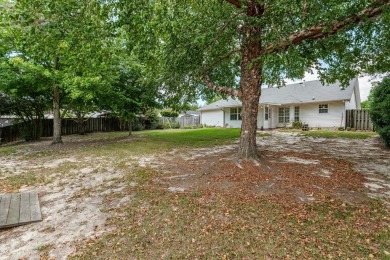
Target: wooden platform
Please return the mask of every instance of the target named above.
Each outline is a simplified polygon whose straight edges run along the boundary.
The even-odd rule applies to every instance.
[[[0,229],[5,228],[17,226],[35,222],[42,221],[41,211],[37,192],[25,192],[27,193],[9,194],[0,194]]]

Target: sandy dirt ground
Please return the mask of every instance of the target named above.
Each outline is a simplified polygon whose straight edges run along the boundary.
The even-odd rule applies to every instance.
[[[344,139],[327,139],[306,137],[293,133],[286,133],[274,131],[271,136],[258,137],[257,141],[261,155],[258,165],[239,162],[232,157],[237,146],[236,144],[208,148],[174,151],[167,154],[146,157],[132,158],[128,164],[129,172],[134,164],[143,167],[152,167],[168,173],[167,177],[155,179],[157,184],[172,192],[183,192],[201,190],[208,188],[223,192],[252,194],[277,197],[289,196],[295,201],[306,203],[334,194],[336,199],[342,199],[349,203],[357,203],[368,198],[380,199],[390,207],[390,151],[383,148],[378,138],[348,140]],[[68,139],[68,150],[64,155],[48,162],[40,158],[26,158],[21,154],[0,156],[0,169],[2,173],[0,180],[15,174],[25,173],[31,171],[50,170],[51,175],[45,177],[50,181],[36,186],[23,186],[18,190],[0,190],[1,193],[35,190],[39,192],[43,221],[38,223],[12,228],[0,230],[0,259],[38,259],[42,258],[65,259],[74,252],[77,245],[86,240],[97,237],[104,233],[113,231],[114,227],[106,225],[106,221],[112,214],[116,214],[114,209],[122,206],[131,200],[131,196],[122,196],[121,192],[127,185],[122,181],[126,173],[116,167],[117,162],[107,155],[98,158],[86,156],[80,157],[72,156],[71,150],[77,148],[77,140]],[[47,142],[42,142],[29,149],[35,150],[44,150],[47,146]],[[119,138],[114,142],[127,142],[128,140]],[[32,151],[26,150],[24,154]]]

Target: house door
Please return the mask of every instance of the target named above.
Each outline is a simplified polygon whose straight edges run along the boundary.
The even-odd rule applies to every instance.
[[[272,125],[270,121],[271,119],[270,108],[267,106],[265,106],[264,111],[264,129],[269,129],[271,125]]]

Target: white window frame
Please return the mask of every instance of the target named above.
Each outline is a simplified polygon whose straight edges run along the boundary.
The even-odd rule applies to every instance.
[[[278,114],[278,122],[281,123],[286,124],[290,122],[290,107],[279,107]]]
[[[241,118],[241,107],[236,107],[234,108],[230,108],[230,121],[239,121],[243,120]]]
[[[300,121],[300,108],[299,106],[295,106],[294,109],[294,121]]]
[[[265,119],[263,120],[268,121],[269,119],[269,107],[266,106],[265,109]]]
[[[319,107],[319,114],[324,114],[329,113],[329,108],[328,104],[320,104]]]

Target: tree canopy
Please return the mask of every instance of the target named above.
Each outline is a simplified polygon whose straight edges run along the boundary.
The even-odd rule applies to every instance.
[[[81,124],[87,113],[98,110],[108,110],[117,115],[132,113],[140,113],[148,107],[157,106],[158,93],[153,81],[143,76],[145,68],[142,64],[142,60],[136,58],[135,54],[131,51],[137,43],[129,43],[130,37],[126,36],[121,28],[115,25],[114,9],[111,1],[66,1],[52,0],[48,1],[38,0],[31,1],[21,0],[15,1],[1,0],[0,4],[1,10],[0,17],[1,21],[0,36],[1,45],[0,49],[1,69],[0,90],[8,95],[18,93],[31,96],[44,94],[46,98],[52,99],[56,123],[61,121],[59,113],[76,115]],[[22,61],[25,66],[30,65],[29,69],[10,70]],[[59,130],[53,142],[62,142]],[[20,85],[22,78],[24,82]]]
[[[48,88],[53,92],[53,110],[59,112],[55,117],[58,122],[61,101],[79,109],[82,105],[91,108],[97,104],[131,114],[146,108],[163,104],[178,110],[202,97],[206,100],[230,96],[239,98],[242,103],[242,127],[238,156],[257,159],[256,138],[256,125],[261,86],[283,86],[285,78],[302,78],[305,72],[317,68],[321,80],[332,83],[339,79],[345,86],[350,79],[362,72],[387,72],[389,68],[390,32],[390,0],[321,0],[317,1],[303,0],[290,1],[276,0],[214,0],[208,1],[156,0],[152,1],[138,0],[127,1],[77,0],[64,1],[54,0],[45,1],[41,0],[0,0],[1,9],[0,48],[0,57],[8,63],[15,57],[42,69],[51,83]]]
[[[257,154],[255,138],[258,102],[261,94],[260,85],[283,86],[285,78],[302,78],[306,72],[313,68],[318,70],[321,80],[332,83],[339,79],[345,86],[350,79],[365,71],[388,70],[389,30],[389,0],[313,1],[252,0],[198,1],[139,1],[119,1],[119,20],[126,26],[128,33],[140,39],[143,45],[143,50],[149,54],[152,71],[160,80],[166,94],[180,97],[200,94],[206,96],[213,92],[240,98],[242,102],[242,128],[238,155],[247,158],[256,158]]]

